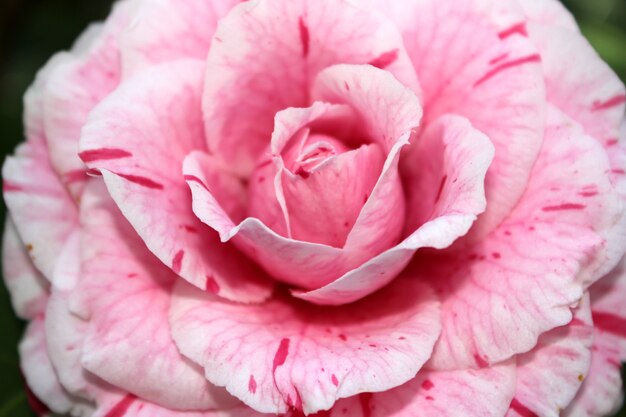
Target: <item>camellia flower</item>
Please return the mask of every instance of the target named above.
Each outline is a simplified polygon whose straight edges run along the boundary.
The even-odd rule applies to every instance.
[[[356,417],[456,417],[605,416],[621,403],[620,361],[626,359],[626,174],[625,88],[583,38],[569,13],[552,0],[128,0],[118,3],[104,24],[88,28],[70,52],[58,54],[41,70],[25,98],[26,141],[4,165],[4,197],[10,212],[4,235],[4,275],[17,313],[30,322],[20,347],[22,371],[44,414],[105,417],[253,417],[262,415]]]

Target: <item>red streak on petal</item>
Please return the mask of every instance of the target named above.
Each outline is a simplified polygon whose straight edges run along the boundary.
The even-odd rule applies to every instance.
[[[299,19],[299,30],[300,38],[302,46],[302,54],[305,58],[308,56],[310,44],[310,36],[308,28],[302,16]]]
[[[611,147],[617,145],[619,142],[620,141],[616,138],[611,138],[613,139],[608,139],[605,144],[607,147]]]
[[[177,274],[179,274],[181,270],[183,258],[185,253],[184,250],[179,250],[175,255],[172,261],[172,270]]]
[[[152,189],[157,189],[161,190],[164,188],[162,184],[156,182],[149,178],[144,177],[130,174],[121,174],[117,173],[115,174],[129,181],[144,187]]]
[[[136,397],[130,394],[128,394],[109,411],[104,417],[120,417],[124,416],[134,401],[135,401]]]
[[[87,173],[85,169],[79,169],[75,170],[69,171],[64,174],[65,182],[68,184],[77,182],[81,182],[87,180]]]
[[[371,405],[371,401],[373,396],[372,393],[363,393],[358,396],[358,397],[360,405],[361,405],[363,417],[371,417],[372,413]]]
[[[607,363],[618,369],[621,369],[621,362],[617,360],[611,359],[606,359]]]
[[[437,194],[435,199],[435,203],[437,203],[440,199],[442,195],[443,190],[447,179],[447,175],[444,175],[440,183]]]
[[[506,59],[509,55],[508,53],[504,53],[494,58],[489,61],[489,64],[495,64],[502,61],[502,60]]]
[[[479,368],[485,368],[489,366],[488,362],[484,359],[478,354],[474,354],[474,359],[476,363]]]
[[[25,190],[19,185],[6,180],[4,180],[3,183],[3,192],[20,192]]]
[[[311,174],[302,167],[299,167],[295,172],[294,174],[299,176],[304,179],[307,179],[310,175]]]
[[[626,171],[623,169],[618,168],[616,169],[612,169],[611,172],[615,174],[622,175],[626,174]]]
[[[300,395],[297,389],[296,390],[294,386],[294,388],[296,396],[295,404],[294,402],[293,407],[294,408],[299,411],[302,411],[303,409],[302,404],[302,400]],[[288,403],[290,402],[290,398],[288,395]]]
[[[518,34],[525,37],[528,37],[528,34],[525,22],[521,22],[521,23],[516,24],[509,28],[499,33],[498,35],[500,39],[504,39],[515,34]]]
[[[206,185],[201,179],[196,176],[192,175],[184,175],[184,179],[189,182],[194,182],[200,185],[205,189],[208,191],[209,191],[208,187]]]
[[[99,160],[108,160],[124,158],[132,156],[132,153],[122,149],[108,148],[97,149],[87,150],[79,153],[79,157],[86,163],[87,163]]]
[[[426,379],[422,384],[421,387],[425,390],[427,391],[433,388],[434,386],[434,385],[431,380]]]
[[[339,334],[338,336],[342,341],[346,341],[347,339],[346,335],[342,334]]]
[[[383,53],[379,56],[369,62],[369,64],[380,69],[384,69],[390,65],[397,60],[399,51],[397,48],[393,50],[389,51]]]
[[[522,417],[538,417],[538,416],[515,398],[514,398],[511,403],[510,408],[516,412]]]
[[[334,386],[338,386],[338,380],[335,374],[332,374],[331,379],[332,382]]]
[[[250,375],[248,386],[248,389],[250,393],[254,394],[256,393],[257,385],[253,375]]]
[[[578,194],[584,197],[592,197],[598,195],[598,192],[596,191],[583,191]]]
[[[622,104],[626,102],[626,95],[618,95],[603,102],[597,101],[594,102],[591,110],[595,112],[595,111],[606,110],[617,106]]]
[[[207,276],[207,278],[205,286],[206,291],[214,294],[218,294],[220,290],[220,288],[218,284],[215,280],[215,279],[209,276]]]
[[[290,338],[283,338],[280,343],[273,360],[273,372],[275,372],[278,367],[283,365],[285,362],[289,352]]]
[[[541,62],[541,58],[539,54],[535,54],[504,63],[491,70],[487,72],[484,76],[474,83],[474,87],[482,84],[504,70],[529,63]]]
[[[585,208],[586,208],[586,206],[582,204],[570,203],[564,203],[564,204],[553,206],[547,206],[542,208],[542,211],[547,212],[559,211],[568,210],[581,210]]]
[[[626,318],[620,317],[614,314],[603,312],[593,312],[592,314],[595,327],[607,332],[624,337],[626,337]]]

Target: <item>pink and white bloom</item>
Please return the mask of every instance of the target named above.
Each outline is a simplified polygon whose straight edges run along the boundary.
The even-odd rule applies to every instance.
[[[23,373],[31,390],[53,414],[88,417],[254,417],[263,415],[357,417],[602,417],[621,404],[620,363],[626,359],[626,94],[622,83],[583,38],[572,18],[556,0],[122,0],[104,23],[89,28],[70,51],[53,56],[25,95],[25,141],[3,165],[4,196],[9,212],[3,238],[4,276],[17,314],[30,322],[20,347]]]

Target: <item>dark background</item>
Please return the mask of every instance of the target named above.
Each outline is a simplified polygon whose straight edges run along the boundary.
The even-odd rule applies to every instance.
[[[76,37],[90,22],[103,19],[110,9],[111,0],[0,0],[0,152],[2,156],[12,152],[17,143],[23,140],[21,119],[22,115],[22,95],[33,79],[36,72],[52,54],[60,50],[69,48]],[[575,15],[584,33],[600,54],[615,70],[622,79],[626,81],[626,0],[562,0]],[[0,283],[0,417],[33,417],[28,407],[19,371],[16,347],[24,324],[14,318],[4,286]],[[4,217],[4,206],[0,203],[0,219]],[[626,417],[626,408],[618,416]]]

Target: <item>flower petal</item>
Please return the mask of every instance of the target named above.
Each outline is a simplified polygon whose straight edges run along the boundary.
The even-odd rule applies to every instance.
[[[132,14],[134,17],[133,24],[122,33],[120,45],[125,79],[142,70],[163,62],[172,61],[185,58],[206,59],[218,21],[241,0],[187,0],[183,1],[173,0],[140,0],[134,2]]]
[[[512,360],[492,367],[476,370],[440,371],[442,372],[421,371],[416,378],[401,386],[383,393],[365,394],[338,402],[330,413],[331,417],[467,417],[502,417],[508,407],[515,389],[515,367]]]
[[[77,207],[72,199],[57,177],[49,162],[45,143],[38,141],[31,141],[19,146],[15,155],[7,158],[2,170],[4,198],[19,235],[28,248],[33,263],[43,274],[46,278],[51,279],[59,255],[67,238],[78,226]]]
[[[26,332],[19,346],[20,362],[22,371],[28,385],[37,398],[53,411],[59,414],[65,414],[71,411],[76,412],[80,409],[83,413],[90,408],[88,404],[82,402],[78,399],[71,396],[60,384],[50,362],[46,348],[46,337],[43,318],[39,317],[30,322],[27,327]]]
[[[622,361],[626,361],[626,307],[624,303],[624,297],[626,293],[626,257],[623,257],[617,267],[591,287],[592,305],[592,309],[594,324],[597,329],[603,333],[603,337],[615,339],[620,349],[620,357]]]
[[[429,356],[440,329],[438,321],[438,303],[428,288],[415,280],[400,280],[371,297],[347,306],[322,309],[280,294],[261,305],[232,304],[202,293],[185,284],[177,284],[170,314],[174,338],[183,354],[204,367],[207,378],[217,386],[225,386],[227,390],[257,411],[271,413],[282,413],[292,408],[307,414],[329,409],[337,399],[367,392],[388,390],[413,378]]]
[[[588,374],[579,392],[567,409],[561,415],[565,417],[603,417],[613,415],[618,411],[623,403],[622,379],[620,372],[621,364],[619,359],[624,357],[615,338],[607,337],[607,333],[600,331],[595,331],[591,360],[591,366]]]
[[[315,81],[312,94],[316,98],[329,102],[349,105],[355,112],[363,127],[362,135],[380,146],[385,152],[387,156],[382,172],[371,194],[367,199],[346,241],[345,248],[377,254],[398,242],[403,225],[401,221],[405,218],[404,199],[398,171],[398,164],[401,149],[408,144],[411,133],[419,127],[422,115],[422,109],[418,97],[410,90],[401,84],[388,72],[369,66],[337,65],[322,71]]]
[[[106,406],[102,406],[90,417],[120,417],[124,416],[141,417],[263,417],[264,415],[257,413],[244,405],[239,405],[229,408],[216,410],[198,411],[180,411],[168,409],[151,403],[130,395],[115,397],[115,401],[108,401]]]
[[[542,65],[547,88],[548,100],[581,125],[592,136],[604,144],[611,141],[616,142],[626,107],[626,92],[623,84],[618,77],[598,55],[582,34],[557,27],[533,23],[528,26],[529,35],[538,48],[542,58]],[[571,62],[572,57],[585,64],[572,67]]]
[[[538,24],[533,24],[528,27],[531,38],[537,45],[541,54],[549,101],[558,107],[571,118],[582,125],[586,132],[603,144],[610,158],[610,173],[612,181],[626,206],[626,176],[624,170],[626,155],[626,139],[620,133],[620,125],[624,123],[624,115],[626,108],[626,91],[622,82],[606,63],[599,57],[592,47],[582,35],[563,28]],[[623,249],[626,245],[626,210],[622,210],[621,220],[613,227],[602,227],[598,229],[606,240],[604,249],[587,269],[587,282],[591,283],[609,272],[619,261],[624,253]],[[571,66],[572,57],[585,65]]]
[[[336,247],[345,247],[346,239],[353,229],[363,206],[363,200],[372,193],[384,164],[384,155],[377,145],[371,144],[332,157],[320,168],[305,177],[282,170],[281,182],[292,239],[329,245]],[[396,217],[401,215],[404,206],[401,193],[401,185],[397,183],[397,192],[390,192],[388,203],[400,212],[392,216],[382,210],[378,213],[379,227],[397,221]],[[384,237],[397,235],[398,226],[387,229]],[[372,230],[371,236],[382,238],[380,230]],[[378,242],[383,245],[387,242]]]
[[[403,156],[409,178],[405,183],[405,192],[407,196],[409,230],[413,232],[399,244],[344,275],[339,279],[319,289],[305,293],[297,292],[295,296],[311,302],[322,304],[339,304],[353,301],[386,285],[405,267],[418,249],[428,247],[440,249],[448,247],[459,237],[464,235],[485,207],[484,178],[493,157],[493,147],[487,138],[471,126],[466,119],[456,116],[444,116],[430,126],[422,135],[418,143],[411,145],[410,151]]]
[[[45,130],[51,164],[76,199],[80,195],[87,179],[85,164],[78,156],[79,141],[81,130],[94,106],[113,90],[119,83],[121,68],[117,44],[119,32],[127,25],[129,2],[120,2],[115,5],[113,11],[104,24],[90,26],[77,41],[72,51],[59,54],[59,63],[50,72],[43,91],[43,114]]]
[[[515,396],[506,417],[525,417],[532,415],[551,417],[559,417],[561,411],[569,405],[580,388],[589,371],[592,355],[591,351],[594,335],[589,298],[587,295],[575,311],[573,320],[566,326],[555,329],[542,335],[534,349],[517,357],[517,386]]]
[[[614,414],[623,402],[622,379],[620,374],[621,362],[626,360],[626,308],[624,304],[624,297],[626,293],[626,259],[625,257],[611,273],[593,285],[590,290],[592,315],[595,328],[590,371],[577,396],[563,415],[567,417],[601,417]]]
[[[100,182],[90,182],[82,198],[81,219],[83,226],[83,241],[89,244],[80,246],[82,260],[81,281],[72,295],[72,308],[90,321],[83,345],[81,362],[84,367],[113,385],[164,407],[187,410],[204,409],[231,404],[232,398],[223,390],[209,385],[198,368],[180,355],[170,336],[170,328],[167,316],[170,303],[171,292],[176,276],[149,252],[122,216]]]
[[[82,345],[87,333],[88,323],[84,320],[71,312],[69,303],[70,299],[68,291],[54,290],[50,298],[46,311],[45,327],[46,337],[46,343],[49,359],[63,387],[73,396],[90,401],[100,397],[104,393],[115,389],[85,369],[80,362],[82,351]]]
[[[310,105],[309,89],[319,71],[334,64],[373,64],[393,73],[401,82],[417,91],[417,80],[402,45],[402,40],[394,25],[374,10],[365,10],[355,3],[345,0],[320,0],[312,3],[304,0],[284,0],[274,1],[262,0],[238,4],[219,24],[208,57],[203,102],[207,131],[212,133],[208,138],[210,152],[221,157],[244,177],[249,175],[258,157],[262,152],[272,131],[274,115],[280,110],[290,107],[305,107]]]
[[[529,21],[533,23],[537,23],[567,29],[572,31],[579,32],[579,29],[573,16],[561,2],[557,0],[517,0],[522,7]]]
[[[482,238],[508,215],[524,192],[532,168],[541,146],[545,115],[545,95],[539,55],[531,41],[527,39],[523,24],[525,17],[516,0],[409,0],[394,2],[378,0],[379,7],[392,18],[402,33],[407,51],[413,63],[423,90],[424,125],[431,123],[443,114],[452,113],[467,117],[474,127],[488,136],[497,150],[486,181],[487,210],[472,228],[471,237]],[[511,86],[515,86],[516,94],[511,94]]]
[[[81,156],[89,168],[101,170],[110,193],[124,214],[152,252],[175,272],[199,288],[205,289],[208,282],[217,282],[221,296],[242,301],[259,301],[269,296],[271,288],[261,272],[232,246],[220,243],[217,233],[207,228],[193,215],[189,193],[182,174],[182,160],[190,151],[205,149],[205,142],[200,103],[203,64],[197,61],[179,61],[160,65],[129,80],[96,107],[83,131],[81,142]]]
[[[417,96],[386,72],[369,66],[337,65],[321,72],[313,90],[314,97],[324,100],[315,102],[310,107],[285,109],[277,114],[271,142],[271,152],[277,158],[297,132],[311,123],[321,121],[324,116],[351,109],[357,121],[368,120],[356,124],[360,129],[353,129],[358,138],[365,137],[388,152],[382,173],[351,231],[343,248],[295,240],[280,236],[256,218],[247,218],[237,225],[226,214],[212,193],[211,174],[208,160],[197,155],[185,162],[184,171],[192,192],[194,212],[205,223],[218,231],[223,241],[231,239],[275,278],[308,289],[314,289],[327,284],[347,273],[396,243],[399,239],[404,220],[402,190],[397,169],[401,148],[407,144],[412,130],[419,124],[421,109]],[[321,303],[344,303],[366,296],[388,282],[402,269],[396,265],[395,271],[384,277],[385,281],[380,283],[378,270],[376,278],[369,276],[376,284],[361,287],[358,292],[352,292],[350,300],[323,300],[319,297]],[[290,198],[277,186],[277,195],[285,200]]]
[[[13,308],[18,316],[24,319],[31,319],[45,311],[45,307],[48,300],[48,282],[34,266],[28,253],[28,249],[21,240],[11,218],[7,216],[5,223],[2,245],[2,260],[4,282],[10,295]]]
[[[550,113],[544,146],[535,166],[525,194],[513,213],[482,242],[463,247],[456,255],[420,258],[415,264],[424,278],[430,280],[442,295],[443,331],[430,364],[436,369],[479,366],[497,362],[533,348],[540,334],[569,322],[572,317],[569,306],[576,304],[583,294],[583,283],[578,276],[601,246],[602,240],[595,228],[616,216],[615,193],[606,175],[608,161],[604,150],[594,139],[584,135],[580,127],[553,108]],[[428,265],[432,270],[422,272]],[[593,195],[586,194],[593,189]]]

